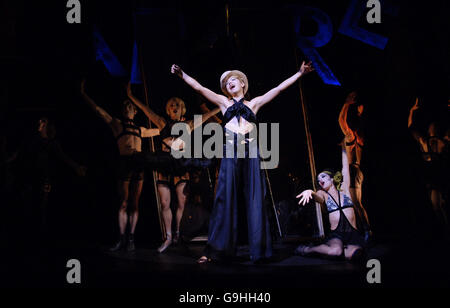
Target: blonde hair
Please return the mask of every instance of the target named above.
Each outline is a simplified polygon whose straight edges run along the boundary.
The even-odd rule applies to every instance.
[[[169,99],[166,104],[166,113],[169,114],[169,105],[172,101],[173,102],[180,104],[181,108],[181,112],[182,116],[184,116],[186,112],[186,107],[184,102],[181,98],[175,97],[173,97]]]
[[[341,191],[341,187],[343,179],[343,176],[341,172],[339,171],[333,174],[333,172],[329,171],[324,171],[320,173],[325,173],[329,175],[333,180],[333,184],[334,184],[338,191]]]

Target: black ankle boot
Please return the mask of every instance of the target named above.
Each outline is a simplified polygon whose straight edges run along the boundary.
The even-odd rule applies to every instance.
[[[130,234],[127,242],[127,251],[130,252],[135,251],[134,236],[133,234]]]
[[[113,252],[121,250],[125,245],[126,240],[125,239],[125,234],[121,234],[118,241],[114,246],[109,249],[109,251]]]

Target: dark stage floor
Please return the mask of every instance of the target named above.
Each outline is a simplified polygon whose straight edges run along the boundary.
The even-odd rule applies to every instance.
[[[450,286],[449,244],[411,241],[400,243],[396,242],[376,243],[369,249],[368,259],[378,259],[381,264],[381,284],[369,284],[366,279],[368,269],[365,264],[353,264],[341,261],[295,256],[292,253],[297,243],[279,243],[274,245],[275,258],[270,264],[254,265],[248,260],[248,250],[246,246],[240,247],[237,258],[230,264],[213,264],[199,265],[194,262],[201,254],[203,243],[191,243],[172,247],[162,254],[157,253],[155,248],[138,246],[137,250],[132,253],[123,252],[111,253],[104,247],[90,247],[65,243],[52,243],[46,248],[32,248],[28,251],[23,251],[20,256],[4,255],[5,260],[2,264],[2,286],[53,287],[152,287],[171,288],[171,293],[187,289],[231,289],[235,290],[260,289],[278,289],[306,287],[429,287]],[[66,282],[66,262],[73,257],[81,262],[81,285],[71,285]]]

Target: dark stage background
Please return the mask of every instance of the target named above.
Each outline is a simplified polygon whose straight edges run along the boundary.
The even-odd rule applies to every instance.
[[[127,72],[131,71],[134,39],[138,40],[148,87],[150,107],[159,114],[165,114],[165,103],[171,96],[180,96],[187,104],[189,117],[200,112],[199,105],[204,100],[170,72],[171,64],[176,63],[206,87],[219,92],[219,77],[224,70],[237,69],[244,71],[249,79],[249,97],[254,97],[262,94],[296,72],[297,61],[307,60],[295,43],[295,34],[288,4],[304,4],[319,8],[331,17],[333,33],[330,43],[317,49],[343,86],[325,85],[315,72],[305,77],[302,82],[304,97],[308,108],[317,170],[340,167],[339,143],[343,137],[337,122],[339,112],[349,91],[357,91],[364,106],[366,144],[363,155],[364,187],[364,204],[372,222],[375,239],[382,242],[421,238],[438,238],[439,234],[426,193],[418,147],[407,129],[408,112],[416,97],[420,97],[423,106],[418,117],[418,125],[425,130],[429,119],[436,118],[443,124],[448,124],[448,1],[419,2],[393,1],[399,8],[397,16],[382,15],[382,24],[365,26],[370,31],[386,36],[389,40],[385,49],[381,50],[339,33],[338,28],[351,1],[275,1],[269,4],[251,4],[238,1],[207,1],[200,3],[184,1],[168,1],[158,5],[145,1],[82,1],[82,24],[67,24],[65,1],[19,1],[3,0],[0,19],[2,47],[0,51],[1,77],[0,81],[2,156],[12,154],[32,134],[35,123],[42,114],[50,117],[56,124],[57,138],[65,152],[75,160],[88,168],[88,175],[81,179],[69,168],[57,162],[56,177],[49,205],[50,236],[55,245],[72,249],[111,244],[117,237],[117,200],[114,170],[117,151],[114,139],[108,126],[92,112],[80,96],[80,81],[87,78],[87,92],[99,105],[114,115],[120,116],[120,104],[126,97],[125,86],[130,77],[112,77],[102,62],[96,61],[92,33],[94,24]],[[258,115],[260,122],[280,122],[280,168],[269,172],[277,200],[292,197],[292,188],[303,189],[311,187],[307,150],[298,86],[294,85],[261,110]],[[20,224],[22,212],[16,205],[13,192],[14,168],[14,164],[2,168],[4,188],[2,207],[2,236],[18,259],[26,257],[34,230]],[[136,233],[139,247],[157,248],[161,237],[151,176],[147,175],[141,202],[141,214]],[[303,35],[313,35],[317,30],[315,23],[306,19],[302,24]],[[286,189],[289,173],[297,178],[300,183]],[[228,33],[224,6],[228,3],[230,10],[229,29]],[[143,99],[142,86],[136,84],[135,91]],[[146,118],[140,113],[138,122],[146,126]],[[133,18],[136,7],[142,13]]]

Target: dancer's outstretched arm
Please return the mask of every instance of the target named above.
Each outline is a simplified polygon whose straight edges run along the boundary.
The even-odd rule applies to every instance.
[[[347,120],[348,111],[351,104],[354,104],[356,95],[354,92],[353,92],[348,95],[344,104],[340,112],[338,121],[342,132],[343,132],[347,141],[350,141],[354,139],[354,135],[353,132],[348,125]]]
[[[298,72],[289,78],[284,81],[276,87],[272,89],[263,95],[256,97],[250,101],[251,108],[256,112],[263,106],[272,100],[283,91],[293,84],[295,82],[302,76],[314,70],[310,62],[306,64],[303,62]]]
[[[113,120],[112,116],[102,108],[100,107],[86,94],[85,89],[85,80],[83,80],[81,84],[81,94],[82,96],[89,105],[94,111],[94,112],[102,118],[107,124],[111,125]]]
[[[146,138],[156,136],[160,134],[160,130],[157,128],[152,128],[140,127],[143,139],[144,138]]]
[[[220,108],[215,108],[215,109],[211,111],[207,111],[206,113],[202,114],[202,117],[201,122],[195,122],[192,120],[191,120],[187,122],[191,130],[193,130],[200,126],[209,119],[214,116],[219,112],[220,112]]]
[[[425,141],[423,140],[425,139],[414,126],[414,115],[415,111],[419,109],[419,101],[417,97],[415,103],[411,108],[409,113],[408,122],[408,128],[410,129],[411,133],[416,141],[420,144],[422,148],[426,148],[427,146]]]
[[[351,179],[350,178],[349,163],[348,158],[344,144],[345,140],[344,140],[341,145],[342,147],[341,152],[342,150],[342,175],[343,179],[342,183],[341,188],[346,194],[349,194],[350,190],[349,191]]]
[[[174,64],[171,68],[171,72],[178,76],[196,91],[208,100],[216,105],[220,107],[225,107],[228,101],[227,97],[223,95],[218,94],[203,86],[197,81],[193,78],[186,74],[179,66]]]
[[[325,202],[325,198],[323,194],[323,191],[314,192],[313,190],[306,190],[295,197],[300,199],[298,203],[300,205],[305,205],[313,198],[315,198],[313,199],[321,204],[322,204]]]
[[[154,112],[146,105],[145,105],[138,99],[134,96],[131,90],[131,83],[128,83],[127,90],[127,94],[130,99],[137,107],[143,111],[146,116],[150,119],[150,121],[154,123],[160,130],[163,129],[166,124],[166,122],[163,117],[160,116]]]
[[[200,105],[200,109],[204,112],[202,113],[206,113],[210,112],[210,110],[206,105],[206,103],[204,103]],[[222,121],[217,115],[213,115],[212,118],[214,122],[221,124],[222,122]]]

